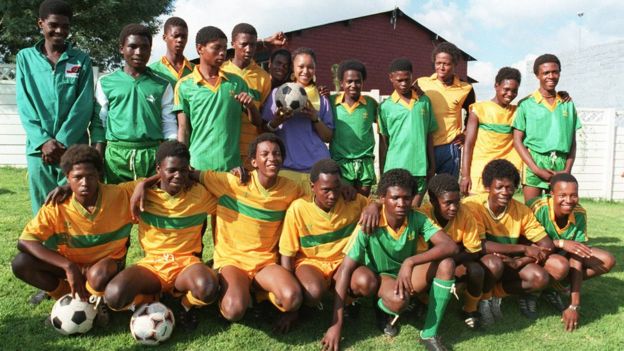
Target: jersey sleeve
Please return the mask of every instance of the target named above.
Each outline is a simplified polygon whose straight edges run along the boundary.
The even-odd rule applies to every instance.
[[[334,130],[335,128],[332,111],[329,101],[327,97],[321,96],[321,102],[319,114],[319,117],[321,120],[329,129]]]
[[[206,191],[205,194],[203,201],[205,208],[206,213],[210,215],[215,215],[217,207],[218,201],[217,197],[210,192],[211,191]]]
[[[349,257],[355,261],[361,264],[365,264],[366,248],[368,247],[369,237],[368,235],[361,231],[359,225],[353,234],[350,238],[343,252]]]
[[[37,214],[25,227],[19,238],[21,240],[44,242],[45,241],[55,234],[55,223],[58,219],[58,215],[54,205],[44,205]]]
[[[161,113],[163,134],[165,139],[174,140],[177,138],[177,133],[178,129],[176,116],[173,111],[174,102],[173,101],[174,93],[172,88],[170,84],[167,84],[165,91],[161,99]]]
[[[417,225],[420,233],[423,237],[425,241],[429,242],[432,236],[442,229],[436,224],[425,214],[419,211],[413,211],[413,215],[416,220]]]
[[[225,194],[225,190],[229,188],[228,177],[228,173],[224,172],[217,172],[208,170],[200,172],[200,183],[213,195],[218,198]]]
[[[470,253],[475,253],[481,251],[481,236],[485,234],[479,232],[479,227],[476,221],[472,216],[468,215],[463,217],[464,225],[464,232],[462,240],[463,245],[465,250]]]
[[[576,231],[575,236],[572,240],[579,242],[586,242],[589,240],[587,234],[587,218],[586,214],[583,210],[582,212],[578,212],[573,215],[575,215],[576,225]]]
[[[480,211],[477,203],[466,201],[467,202],[462,202],[461,206],[465,208],[474,220],[476,226],[476,230],[479,236],[479,240],[486,240],[486,228],[484,220],[482,219]]]
[[[297,205],[293,203],[287,211],[284,220],[279,243],[279,252],[281,256],[295,257],[300,248],[300,242],[299,240],[300,236],[299,227],[297,219]]]
[[[384,109],[385,104],[381,103],[378,110],[378,117],[377,121],[378,125],[379,133],[385,136],[389,136],[387,123],[386,118],[387,118],[385,108]]]
[[[182,112],[189,115],[189,108],[188,101],[185,96],[185,89],[183,84],[184,80],[179,80],[176,84],[174,90],[174,96],[172,112],[176,113],[178,112]]]
[[[526,115],[525,110],[522,103],[519,103],[514,115],[512,125],[513,128],[524,132],[526,129]]]
[[[523,226],[521,235],[523,235],[527,239],[533,242],[537,242],[548,236],[543,226],[539,222],[533,213],[527,207],[527,211],[523,211]]]
[[[578,116],[577,111],[573,103],[572,105],[572,112],[575,122],[574,129],[577,130],[582,128],[582,125],[579,117]]]

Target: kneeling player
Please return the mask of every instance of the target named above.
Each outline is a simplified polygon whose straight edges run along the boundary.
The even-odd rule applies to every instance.
[[[572,331],[577,328],[579,316],[578,311],[580,305],[582,281],[591,278],[604,274],[610,271],[615,264],[615,257],[610,253],[601,249],[587,246],[588,239],[587,234],[587,220],[585,211],[578,202],[578,183],[575,177],[567,173],[560,173],[553,176],[550,180],[551,194],[533,199],[528,203],[538,220],[544,227],[547,233],[559,250],[559,253],[568,259],[570,266],[569,280],[571,287],[571,301],[569,306],[565,306],[557,292],[553,290],[544,295],[549,302],[560,309],[565,330]]]
[[[464,320],[468,327],[475,329],[480,326],[480,318],[477,307],[483,291],[484,281],[484,271],[479,261],[479,254],[481,250],[481,244],[479,228],[471,213],[460,204],[460,189],[456,178],[448,174],[442,173],[433,177],[428,186],[428,192],[431,203],[423,205],[422,210],[438,225],[443,228],[460,248],[460,252],[453,257],[456,265],[455,275],[457,280],[466,283],[464,307]],[[420,246],[425,242],[421,239],[419,243],[419,252],[427,250],[427,245],[422,250]]]
[[[156,155],[156,167],[158,179],[156,186],[145,188],[145,207],[139,221],[139,240],[145,255],[137,264],[125,269],[110,282],[105,291],[105,299],[112,309],[119,310],[134,307],[162,293],[169,293],[175,296],[183,296],[182,301],[183,311],[179,317],[179,321],[186,329],[194,329],[197,325],[197,317],[192,308],[204,306],[211,303],[217,298],[218,282],[216,274],[201,261],[202,243],[202,225],[206,219],[208,213],[214,213],[216,200],[201,184],[193,184],[189,178],[190,168],[190,153],[185,145],[176,141],[167,141],[160,145]],[[143,189],[143,183],[136,187]]]
[[[394,325],[397,316],[409,305],[411,295],[423,292],[431,285],[429,306],[424,327],[420,334],[422,341],[429,350],[445,350],[436,334],[454,286],[455,263],[450,256],[457,254],[459,250],[449,236],[421,212],[411,210],[414,187],[412,174],[404,169],[394,169],[385,173],[381,178],[378,189],[378,194],[383,204],[381,217],[378,228],[370,235],[364,234],[358,226],[346,249],[346,256],[337,275],[333,322],[322,340],[325,349],[338,350],[343,318],[344,303],[348,295],[369,294],[376,292],[379,297],[377,313],[379,326],[383,328],[385,334],[393,336],[399,333]],[[417,243],[420,236],[433,244],[432,248],[420,254],[416,254]],[[393,315],[395,320],[390,321],[388,314]]]
[[[491,276],[501,276],[500,269],[504,266],[501,281],[494,287],[494,294],[500,298],[509,294],[521,294],[519,301],[521,312],[530,319],[537,319],[536,304],[536,295],[548,285],[551,280],[559,281],[567,276],[569,266],[565,257],[550,252],[554,249],[552,241],[528,207],[512,198],[521,178],[514,165],[506,160],[498,159],[487,164],[482,174],[483,184],[487,193],[471,196],[464,199],[464,203],[471,210],[483,232],[484,248],[487,254],[494,254],[502,258],[504,265],[497,263],[485,264],[486,272]]]
[[[101,297],[109,281],[124,267],[128,241],[132,225],[129,202],[133,187],[132,182],[120,187],[98,183],[103,171],[103,162],[98,152],[86,145],[76,145],[69,148],[62,157],[60,164],[74,195],[59,203],[49,204],[42,207],[35,218],[28,223],[18,241],[18,248],[21,252],[12,260],[12,268],[15,276],[29,284],[45,291],[52,297],[56,299],[67,293],[77,294],[82,300],[92,296]],[[106,324],[109,319],[103,304],[99,304],[97,324]]]

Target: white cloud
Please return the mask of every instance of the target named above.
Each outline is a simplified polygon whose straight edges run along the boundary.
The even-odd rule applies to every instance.
[[[480,82],[473,85],[477,99],[478,100],[486,100],[492,97],[494,80],[498,69],[492,62],[482,61],[469,62],[468,70],[470,76]]]
[[[468,51],[474,49],[478,46],[470,37],[470,32],[475,28],[473,24],[466,20],[464,12],[455,2],[447,3],[442,0],[432,0],[419,4],[417,12],[410,16],[430,29],[439,34],[447,40]]]

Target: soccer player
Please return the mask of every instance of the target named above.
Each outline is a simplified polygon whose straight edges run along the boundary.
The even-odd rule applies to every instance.
[[[341,195],[341,169],[336,161],[329,159],[323,159],[314,164],[310,173],[311,185],[313,196],[297,199],[291,204],[286,213],[279,243],[279,252],[281,256],[281,265],[287,270],[294,273],[303,288],[304,304],[310,307],[320,306],[321,300],[332,284],[334,276],[344,257],[343,251],[360,218],[361,214],[368,202],[364,196],[358,195],[354,201],[346,201]]]
[[[375,184],[376,178],[374,166],[374,152],[375,142],[373,128],[373,124],[377,119],[377,112],[378,104],[373,98],[361,95],[363,84],[366,79],[366,68],[363,63],[357,60],[345,60],[339,65],[338,74],[343,92],[330,97],[330,103],[334,120],[335,129],[330,146],[330,156],[340,164],[342,178],[354,186],[361,195],[369,196],[372,184]]]
[[[56,300],[67,293],[77,294],[81,299],[87,299],[91,295],[97,297],[103,296],[107,284],[124,266],[132,223],[129,201],[133,188],[132,183],[116,186],[98,183],[103,170],[103,162],[98,152],[87,145],[73,145],[62,155],[60,164],[73,194],[60,203],[45,204],[33,219],[27,224],[18,241],[18,248],[21,252],[12,260],[12,269],[16,277],[29,284],[45,291]],[[97,324],[106,324],[108,315],[103,308],[105,304],[99,304]]]
[[[271,89],[277,88],[279,86],[289,81],[291,77],[292,69],[292,58],[291,54],[288,50],[284,49],[278,49],[271,54],[269,62],[269,71],[271,78]]]
[[[459,253],[453,256],[456,266],[455,275],[456,281],[465,282],[466,286],[463,309],[464,321],[469,328],[476,329],[480,327],[480,318],[477,308],[483,291],[484,279],[484,270],[479,262],[481,247],[481,234],[478,225],[469,210],[460,204],[460,196],[459,185],[456,178],[448,174],[438,174],[432,178],[428,186],[428,192],[430,203],[423,205],[422,210],[434,223],[442,228],[460,248]],[[422,245],[424,248],[419,247],[419,252],[426,251],[427,245]],[[424,244],[421,236],[420,244]]]
[[[186,22],[181,17],[171,17],[164,23],[163,36],[163,40],[165,41],[167,48],[166,54],[161,59],[150,64],[149,66],[153,71],[169,81],[172,88],[175,88],[177,81],[183,77],[192,73],[195,66],[184,57],[184,52],[188,39],[188,27]]]
[[[426,189],[426,179],[434,174],[435,164],[433,149],[433,136],[438,127],[434,117],[430,98],[424,95],[420,96],[411,86],[412,78],[412,65],[410,61],[404,58],[398,58],[391,63],[389,71],[389,78],[394,90],[390,98],[380,104],[379,119],[378,123],[380,136],[380,168],[385,172],[394,168],[405,168],[414,176],[415,189],[412,206],[419,207]]]
[[[491,100],[478,102],[471,105],[465,132],[465,144],[463,150],[461,185],[461,192],[466,195],[473,193],[481,193],[485,192],[482,182],[481,176],[483,169],[488,162],[495,159],[505,159],[511,162],[520,171],[522,167],[522,160],[513,146],[512,121],[517,106],[510,104],[517,96],[521,80],[521,74],[516,68],[504,67],[499,70],[495,79],[495,95]]]
[[[346,254],[336,279],[336,293],[332,325],[327,331],[322,341],[325,350],[338,350],[343,319],[345,301],[350,295],[369,296],[376,293],[379,298],[376,309],[378,325],[386,335],[394,336],[399,332],[394,324],[396,318],[409,304],[411,296],[423,292],[430,286],[430,301],[424,326],[420,334],[421,342],[430,350],[445,350],[437,332],[454,286],[455,263],[451,257],[459,252],[458,248],[449,236],[445,233],[424,214],[411,209],[414,188],[414,177],[405,169],[394,169],[382,174],[377,191],[383,204],[381,217],[378,228],[370,235],[363,233],[358,226],[345,249]],[[433,244],[432,248],[422,253],[416,253],[417,243],[420,237]],[[395,316],[391,323],[388,314]]]
[[[571,301],[569,306],[565,306],[557,292],[552,290],[545,294],[548,301],[555,306],[559,305],[565,331],[572,331],[577,328],[579,319],[579,311],[581,300],[581,286],[583,281],[609,272],[615,266],[615,257],[610,253],[601,249],[588,246],[587,225],[586,211],[579,203],[578,190],[578,183],[575,177],[567,173],[561,173],[553,176],[550,180],[551,193],[529,201],[529,205],[553,242],[559,253],[568,259],[570,267],[569,280],[571,287]]]
[[[150,176],[155,173],[155,157],[159,144],[165,139],[175,139],[177,135],[177,125],[172,111],[173,99],[173,90],[168,81],[152,71],[147,65],[152,45],[152,36],[148,28],[139,24],[128,24],[120,32],[120,51],[125,61],[124,68],[98,78],[95,95],[96,99],[94,112],[96,116],[91,136],[98,149],[103,152],[106,170],[105,181],[113,184]]]
[[[161,144],[156,155],[156,165],[157,177],[153,177],[136,186],[137,190],[145,193],[144,210],[139,217],[139,240],[145,256],[134,265],[125,269],[110,282],[105,291],[105,299],[111,309],[118,310],[133,308],[157,295],[167,293],[177,297],[183,296],[181,302],[183,309],[177,319],[187,329],[196,329],[198,322],[194,307],[200,307],[210,304],[218,298],[218,280],[215,272],[202,262],[202,226],[208,214],[215,213],[216,199],[201,185],[190,181],[190,154],[187,147],[178,141],[172,140]],[[148,186],[156,179],[156,186]]]
[[[254,126],[260,126],[262,120],[245,81],[237,75],[226,72],[220,68],[224,61],[227,47],[227,37],[219,28],[208,26],[200,29],[196,36],[196,48],[200,58],[200,64],[195,67],[193,73],[181,79],[176,87],[174,112],[177,113],[179,128],[178,140],[188,145],[191,153],[191,166],[199,170],[227,171],[242,165],[239,147],[241,131],[241,115],[246,112]]]
[[[435,173],[448,173],[458,177],[460,168],[461,148],[464,142],[464,135],[462,131],[462,110],[468,111],[468,107],[475,102],[475,94],[471,85],[460,80],[455,73],[455,69],[461,57],[461,51],[454,45],[446,41],[436,46],[432,54],[432,60],[434,65],[435,73],[429,77],[418,78],[417,84],[431,100],[435,117],[438,127],[433,136],[433,141],[435,157]]]
[[[288,153],[284,160],[284,168],[279,175],[294,180],[310,193],[309,171],[316,161],[330,157],[326,143],[331,143],[334,127],[333,119],[330,105],[327,97],[320,95],[315,80],[316,56],[313,50],[308,48],[299,48],[292,53],[294,76],[294,81],[305,89],[308,99],[308,105],[301,111],[296,113],[288,112],[276,106],[275,99],[276,89],[272,92],[263,109],[263,119],[268,122],[264,125],[269,131],[274,132],[284,141]]]
[[[566,259],[560,255],[552,253],[554,244],[528,207],[512,198],[520,180],[519,173],[513,164],[506,160],[493,160],[485,166],[482,177],[487,193],[471,196],[462,200],[474,216],[481,232],[485,253],[498,255],[505,264],[501,279],[494,288],[494,294],[498,297],[503,297],[509,294],[521,294],[519,301],[521,312],[530,319],[537,319],[536,304],[536,296],[532,293],[538,293],[546,287],[550,281],[560,281],[567,276],[569,266]],[[486,273],[493,277],[501,276],[499,263],[493,262],[492,266],[485,263]],[[493,304],[489,304],[484,310],[492,309]],[[489,315],[481,317],[485,319],[490,319]],[[494,306],[495,310],[500,306]]]
[[[73,13],[71,7],[63,0],[46,0],[40,4],[37,24],[43,35],[43,40],[38,41],[33,47],[20,50],[16,58],[16,98],[19,116],[26,135],[26,156],[27,160],[29,191],[33,216],[37,214],[47,195],[53,188],[66,182],[64,174],[59,164],[60,158],[67,148],[75,144],[88,144],[89,138],[87,131],[93,110],[93,77],[91,60],[87,54],[74,48],[66,40],[70,32],[70,25]]]
[[[512,126],[514,130],[513,135],[515,148],[525,164],[523,178],[523,191],[525,202],[541,195],[543,190],[547,190],[550,179],[553,175],[561,172],[570,173],[576,156],[576,131],[582,127],[573,102],[569,101],[564,101],[561,95],[556,89],[560,76],[561,64],[558,58],[551,54],[545,54],[538,57],[534,62],[533,71],[539,81],[539,88],[532,94],[519,102],[515,117]]]

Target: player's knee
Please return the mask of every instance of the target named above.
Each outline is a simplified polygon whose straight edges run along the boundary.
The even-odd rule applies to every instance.
[[[482,283],[484,279],[484,270],[482,266],[476,262],[467,262],[465,264],[467,272],[467,276],[469,281],[477,283]]]
[[[320,284],[316,283],[308,283],[303,286],[304,302],[307,304],[305,305],[314,306],[318,305],[322,298],[325,291],[324,287]]]
[[[539,268],[541,269],[535,269],[531,274],[531,278],[530,278],[532,289],[533,291],[537,291],[542,290],[548,285],[550,281],[550,277],[548,272],[547,272],[543,269]]]
[[[108,283],[112,277],[108,269],[105,265],[94,265],[88,270],[86,274],[86,278],[89,284],[94,290],[99,291],[104,291]]]
[[[362,274],[357,277],[354,282],[354,286],[352,288],[353,293],[359,296],[370,296],[378,292],[379,287],[379,283],[375,276]]]
[[[296,286],[288,287],[284,287],[280,293],[279,299],[279,303],[282,309],[286,311],[292,311],[297,310],[300,306],[303,300],[302,293],[298,285]]]
[[[243,318],[248,307],[248,303],[239,298],[236,298],[228,296],[224,296],[220,303],[220,311],[223,317],[227,320],[231,322],[235,322],[240,320]]]
[[[218,290],[217,281],[212,279],[202,278],[196,280],[193,285],[191,289],[191,294],[196,298],[201,300],[205,302],[209,302],[214,301]]]
[[[19,279],[24,280],[33,269],[33,259],[31,255],[24,253],[19,252],[12,261],[11,266],[13,274]]]
[[[439,262],[436,275],[437,278],[442,279],[448,280],[453,279],[455,270],[455,263],[453,259],[451,258],[445,258]]]
[[[599,258],[602,262],[603,271],[602,274],[607,273],[612,270],[616,263],[616,259],[615,259],[614,255],[608,252],[604,251],[603,255]]]
[[[393,293],[388,296],[383,296],[382,299],[383,304],[390,310],[393,312],[398,313],[402,312],[409,304],[409,298],[406,293],[402,298],[397,295]]]
[[[568,260],[564,257],[559,255],[551,255],[548,259],[547,263],[548,271],[555,281],[559,281],[563,279],[568,275],[569,269],[569,264]]]
[[[104,298],[106,302],[109,307],[115,310],[120,310],[124,308],[133,301],[125,295],[123,287],[118,283],[112,282],[106,286],[104,290]]]
[[[496,279],[500,279],[503,273],[504,269],[504,264],[500,258],[490,254],[481,257],[481,262],[486,270],[484,273],[488,273]]]

